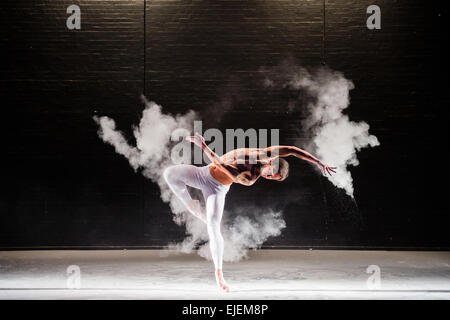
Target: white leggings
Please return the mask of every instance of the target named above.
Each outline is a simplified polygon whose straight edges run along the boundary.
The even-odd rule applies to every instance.
[[[192,199],[186,187],[189,186],[201,190],[205,199],[206,209],[206,216],[207,228],[209,239],[210,248],[214,264],[216,269],[222,269],[222,264],[224,247],[224,243],[220,228],[221,221],[224,208],[225,198],[230,186],[221,184],[210,173],[209,166],[199,167],[191,165],[177,165],[166,168],[164,172],[164,177],[169,186],[174,193],[184,204],[187,208],[191,203]]]

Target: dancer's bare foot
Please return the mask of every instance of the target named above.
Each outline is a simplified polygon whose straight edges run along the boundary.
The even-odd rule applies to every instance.
[[[188,208],[191,213],[195,216],[201,220],[206,223],[206,217],[205,213],[201,210],[201,208],[199,200],[192,200],[189,205]]]
[[[223,275],[221,269],[217,269],[215,273],[216,281],[218,286],[220,290],[226,292],[230,292],[229,286],[226,283],[223,277]]]

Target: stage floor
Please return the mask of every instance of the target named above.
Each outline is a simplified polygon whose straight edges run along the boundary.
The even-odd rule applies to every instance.
[[[232,291],[227,294],[217,292],[212,262],[204,260],[195,253],[186,254],[165,250],[55,250],[51,251],[0,251],[0,299],[450,299],[450,252],[375,251],[287,250],[262,250],[250,252],[248,259],[237,263],[224,263],[224,275]],[[374,265],[370,269],[380,271],[380,282],[376,280],[377,274],[367,273],[369,265]],[[76,276],[79,267],[80,277]]]

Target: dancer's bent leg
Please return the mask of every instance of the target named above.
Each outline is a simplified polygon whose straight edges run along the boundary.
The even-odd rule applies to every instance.
[[[200,183],[198,180],[198,173],[199,167],[191,165],[177,165],[166,168],[164,172],[164,177],[170,188],[174,193],[183,203],[189,211],[195,216],[199,218],[206,223],[206,218],[205,213],[202,212],[199,201],[192,199],[188,191],[186,186],[190,186],[198,189],[202,189]]]

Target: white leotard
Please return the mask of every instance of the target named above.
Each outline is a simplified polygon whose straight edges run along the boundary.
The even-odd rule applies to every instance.
[[[220,227],[226,195],[231,185],[224,185],[215,179],[210,173],[209,166],[198,167],[191,165],[176,165],[167,168],[164,172],[164,177],[170,188],[179,199],[188,207],[192,200],[186,186],[189,186],[201,190],[205,199],[206,209],[206,216],[207,228],[209,239],[210,248],[214,264],[216,269],[222,269],[222,265],[224,246],[223,238],[221,234]]]

